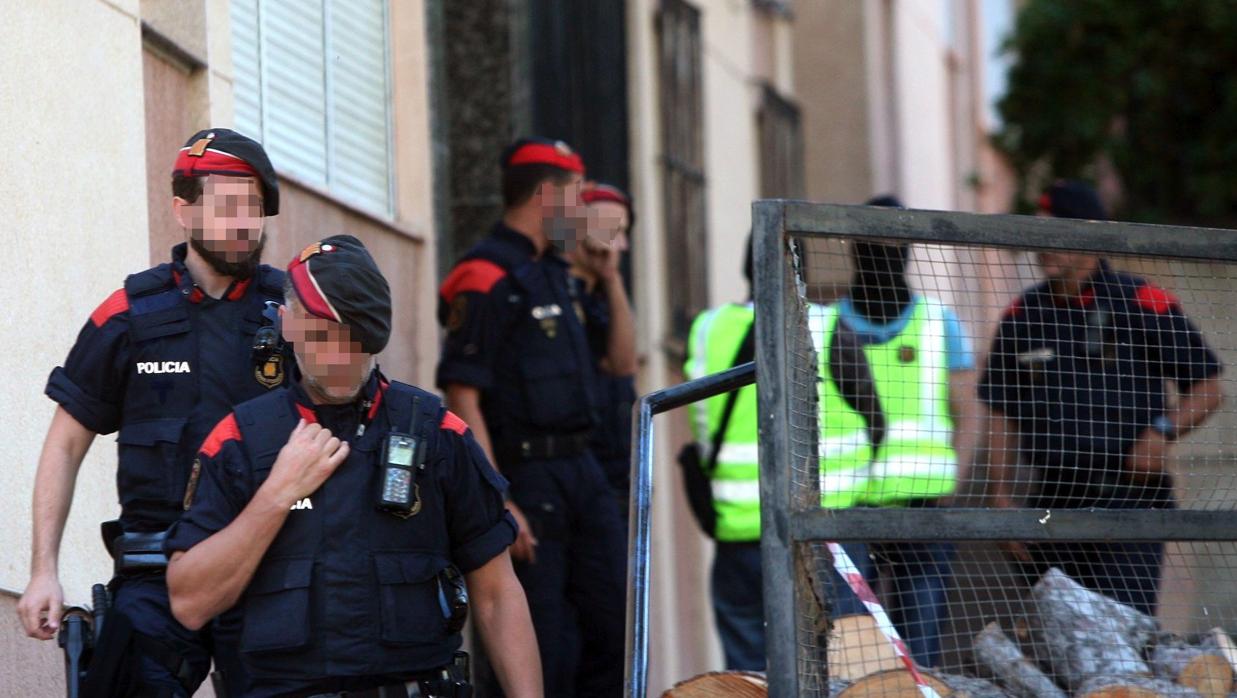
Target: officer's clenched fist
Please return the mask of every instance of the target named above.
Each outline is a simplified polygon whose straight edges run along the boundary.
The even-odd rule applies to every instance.
[[[51,639],[59,627],[64,598],[62,588],[55,574],[35,574],[31,579],[17,606],[18,614],[28,636],[44,640]]]
[[[347,457],[349,452],[349,445],[332,435],[330,431],[317,424],[309,424],[302,418],[279,454],[266,481],[263,486],[279,504],[289,507],[316,491]]]

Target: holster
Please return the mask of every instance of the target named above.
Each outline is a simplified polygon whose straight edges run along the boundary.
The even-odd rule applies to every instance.
[[[443,669],[441,677],[426,682],[431,698],[473,698],[473,689],[470,679],[470,663],[469,656],[466,652],[458,651],[455,655],[452,663]]]
[[[71,607],[63,615],[57,641],[65,656],[66,672],[66,695],[70,698],[79,698],[81,683],[86,673],[94,643],[90,620],[91,616],[89,612],[79,607]]]

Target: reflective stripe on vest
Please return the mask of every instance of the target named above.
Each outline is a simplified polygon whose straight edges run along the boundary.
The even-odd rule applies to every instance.
[[[717,518],[715,535],[719,541],[754,541],[760,538],[760,522],[757,445],[758,438],[756,392],[755,385],[740,389],[727,432],[719,450],[716,469],[713,474],[711,484]],[[695,319],[689,338],[690,357],[685,365],[685,374],[690,380],[729,369],[754,318],[752,305],[729,304],[705,311]],[[722,395],[689,405],[693,434],[707,463],[715,429],[719,427],[727,396]]]
[[[821,458],[820,475],[821,505],[827,508],[842,508],[854,506],[867,492],[870,464],[872,460],[872,447],[866,421],[843,398],[829,368],[829,353],[839,317],[835,306],[809,306],[809,329],[816,346],[819,362],[819,395],[821,436],[819,454]]]
[[[956,485],[957,463],[952,444],[953,425],[949,409],[949,383],[944,306],[932,299],[917,297],[908,327],[887,343],[867,345],[865,351],[887,421],[886,434],[872,463],[867,491],[860,499],[860,503],[886,506],[912,499],[939,497],[953,492]]]

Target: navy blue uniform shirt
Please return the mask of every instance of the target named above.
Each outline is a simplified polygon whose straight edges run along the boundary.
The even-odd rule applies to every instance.
[[[370,688],[446,665],[461,642],[459,635],[445,635],[435,573],[452,563],[465,575],[490,561],[513,543],[517,527],[502,503],[506,481],[492,468],[464,422],[444,408],[428,447],[427,467],[418,477],[419,511],[405,520],[376,509],[382,445],[393,428],[388,396],[397,384],[383,384],[376,372],[366,387],[364,400],[348,405],[313,405],[299,385],[262,399],[260,415],[285,412],[322,425],[352,446],[348,458],[317,491],[294,506],[238,605],[246,610],[241,645],[252,682],[248,697]],[[245,427],[244,405],[214,428],[199,453],[200,475],[190,508],[171,530],[165,551],[187,550],[231,523],[251,500],[269,472],[290,430],[260,422]],[[252,430],[279,430],[277,442],[255,447]],[[255,459],[254,447],[266,454]],[[266,402],[282,398],[284,406]]]
[[[617,376],[602,370],[600,363],[608,354],[611,325],[611,312],[605,288],[599,284],[589,293],[582,278],[573,277],[572,281],[577,287],[590,348],[596,368],[594,397],[599,421],[591,439],[591,449],[606,472],[607,479],[617,494],[625,495],[629,489],[630,473],[630,454],[632,427],[632,411],[636,396],[634,376]]]
[[[210,298],[195,286],[184,263],[188,245],[174,246],[171,263],[130,278],[166,279],[166,285],[133,297],[123,288],[113,293],[90,315],[63,365],[52,371],[45,392],[86,428],[101,435],[119,431],[118,491],[122,507],[121,522],[127,530],[163,530],[179,516],[188,476],[195,452],[213,426],[237,404],[265,393],[277,383],[261,381],[252,364],[253,337],[261,322],[264,300],[281,298],[283,273],[265,266],[250,280],[234,282],[221,299]]]
[[[447,331],[435,382],[441,388],[457,383],[481,389],[481,406],[494,447],[500,449],[503,441],[532,435],[577,433],[591,429],[595,423],[593,390],[594,362],[583,323],[577,312],[578,297],[568,280],[568,264],[551,246],[539,258],[531,239],[499,222],[490,233],[457,264],[440,288],[439,319]]]
[[[1007,310],[997,330],[979,386],[979,398],[1017,424],[1023,458],[1040,470],[1040,491],[1036,506],[1134,506],[1172,503],[1171,483],[1167,475],[1141,488],[1129,482],[1125,459],[1137,439],[1166,409],[1166,382],[1173,382],[1180,391],[1221,372],[1221,363],[1172,295],[1140,278],[1115,271],[1104,260],[1076,299],[1055,298],[1046,281],[1026,291]]]

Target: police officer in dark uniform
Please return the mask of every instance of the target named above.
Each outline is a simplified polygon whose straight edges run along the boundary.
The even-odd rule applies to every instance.
[[[1199,425],[1221,404],[1220,362],[1173,295],[1138,277],[1115,271],[1106,260],[1086,253],[1040,252],[1038,261],[1048,280],[1024,292],[1005,312],[992,344],[978,392],[995,416],[989,447],[992,463],[989,496],[994,507],[1013,507],[1013,467],[1020,460],[1035,467],[1039,481],[1027,504],[1034,508],[1175,508],[1167,457],[1170,444]],[[1076,543],[1029,544],[1008,543],[1003,546],[1031,577],[1055,566],[1088,587],[1148,614],[1155,614],[1164,549],[1161,543],[1080,544]],[[1095,190],[1084,183],[1063,181],[1052,185],[1040,200],[1040,214],[1068,218],[1103,220],[1106,216]],[[1179,399],[1170,406],[1165,389],[1168,382],[1174,383]]]
[[[229,680],[241,679],[229,651],[230,624],[192,633],[173,620],[168,604],[160,548],[164,532],[178,518],[194,467],[194,453],[212,426],[236,404],[267,392],[284,381],[284,362],[266,325],[265,302],[280,299],[284,273],[260,264],[264,217],[278,214],[279,194],[274,169],[259,143],[225,128],[196,133],[179,152],[172,175],[173,209],[188,241],[173,248],[171,262],[132,275],[90,315],[64,365],[52,371],[45,393],[58,403],[41,457],[35,483],[32,577],[17,609],[29,636],[48,640],[58,628],[63,597],[57,574],[59,546],[78,468],[95,435],[118,432],[120,520],[104,525],[104,539],[116,561],[112,608],[102,650],[110,658],[139,656],[135,672],[150,694],[190,696],[207,675],[212,655]],[[118,695],[126,690],[112,673],[106,690]]]
[[[453,269],[440,288],[440,319],[448,329],[436,380],[446,394],[448,405],[472,426],[482,447],[491,448],[500,471],[512,482],[508,507],[522,528],[511,553],[528,598],[540,645],[547,695],[617,696],[622,688],[623,646],[623,555],[619,513],[603,471],[588,448],[595,420],[594,360],[583,323],[574,308],[581,300],[569,282],[569,264],[561,254],[581,242],[586,215],[579,197],[584,168],[580,158],[564,143],[531,138],[516,142],[502,153],[504,217]]]
[[[236,602],[245,614],[241,650],[251,679],[245,696],[451,697],[472,695],[456,658],[469,595],[479,628],[507,692],[519,696],[540,696],[540,667],[525,598],[512,570],[507,549],[515,537],[515,524],[502,505],[506,482],[492,469],[466,424],[429,392],[384,378],[373,358],[389,342],[391,309],[389,285],[358,239],[340,234],[309,246],[289,264],[287,304],[281,311],[284,333],[294,348],[300,378],[290,387],[240,405],[213,429],[200,451],[201,476],[186,514],[168,535],[168,580],[174,614],[188,627],[198,627]]]
[[[631,461],[632,411],[636,399],[635,378],[637,367],[634,318],[621,273],[621,259],[629,248],[629,238],[635,215],[629,196],[620,189],[606,184],[592,183],[580,195],[587,208],[588,236],[567,254],[571,267],[571,281],[577,285],[590,346],[595,362],[595,398],[598,408],[598,424],[593,433],[591,449],[601,465],[616,496],[620,514],[625,522],[628,508]]]

